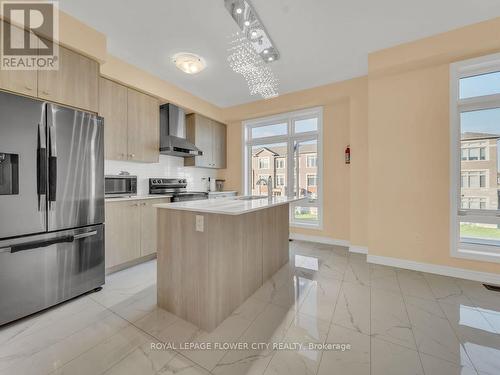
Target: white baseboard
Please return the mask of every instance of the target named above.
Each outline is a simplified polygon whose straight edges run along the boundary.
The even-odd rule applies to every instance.
[[[340,246],[345,247],[349,247],[350,245],[349,241],[345,240],[335,239],[329,237],[305,235],[291,232],[289,236],[290,239],[311,242]]]
[[[489,284],[500,285],[500,274],[489,273],[464,269],[434,264],[417,262],[403,259],[373,255],[367,255],[367,262],[372,263],[417,271],[430,273],[476,281]]]
[[[359,246],[351,245],[349,248],[349,252],[363,254],[368,254],[368,248],[363,246]]]

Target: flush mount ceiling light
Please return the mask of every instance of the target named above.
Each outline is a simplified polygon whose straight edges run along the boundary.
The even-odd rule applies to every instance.
[[[255,10],[248,0],[224,0],[226,9],[229,13],[240,29],[242,34],[246,36],[251,42],[257,53],[263,57],[265,62],[269,63],[278,60],[280,56],[278,50],[274,45],[266,29],[260,20]],[[269,55],[274,58],[269,59]]]
[[[188,74],[196,74],[200,72],[205,69],[206,65],[205,60],[199,56],[195,54],[191,53],[186,53],[178,53],[173,56],[172,60],[176,67],[182,71]]]

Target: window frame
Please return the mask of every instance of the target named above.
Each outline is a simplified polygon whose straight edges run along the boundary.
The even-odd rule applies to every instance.
[[[261,170],[266,170],[270,169],[270,157],[268,156],[264,157],[259,157],[258,162],[258,169]],[[267,167],[261,167],[261,161],[266,161]]]
[[[450,161],[450,253],[452,257],[500,263],[500,246],[486,239],[482,240],[472,239],[462,241],[460,235],[460,223],[465,222],[500,225],[500,210],[488,209],[462,209],[461,184],[461,165],[462,161],[461,154],[462,147],[460,130],[461,126],[460,114],[464,112],[500,108],[500,94],[494,94],[460,99],[460,79],[500,71],[500,53],[462,61],[450,64],[450,150],[451,154]],[[489,186],[489,177],[487,172],[486,183]],[[486,152],[486,160],[489,160],[489,152]]]
[[[292,202],[290,205],[290,227],[296,227],[323,230],[323,164],[322,160],[323,154],[323,107],[315,107],[307,109],[279,114],[271,116],[242,121],[242,183],[244,194],[249,196],[252,172],[251,167],[251,150],[252,146],[280,143],[287,143],[287,156],[285,159],[285,168],[286,174],[285,183],[287,187],[287,194],[291,197],[294,172],[294,165],[293,161],[294,153],[294,141],[304,141],[317,140],[317,158],[319,161],[317,168],[317,199],[313,203],[304,198],[298,202]],[[251,139],[252,128],[286,122],[288,127],[288,133],[285,135],[274,136]],[[318,220],[313,223],[299,220],[295,220],[293,213],[296,206],[305,207],[317,207],[318,211]],[[317,118],[319,128],[315,131],[295,133],[295,122],[311,118]]]

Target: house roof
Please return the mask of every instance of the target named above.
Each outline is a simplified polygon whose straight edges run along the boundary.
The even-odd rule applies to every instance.
[[[490,139],[496,139],[500,138],[500,135],[496,134],[487,133],[473,132],[465,132],[461,134],[461,139],[462,141],[467,140],[471,140]]]
[[[274,156],[285,156],[287,152],[287,147],[285,146],[271,146],[269,147],[263,146],[259,148],[253,153],[253,157],[257,156],[264,151],[268,151],[269,152]],[[313,153],[317,152],[317,148],[316,144],[302,144],[300,147],[300,153],[302,154],[309,153]]]

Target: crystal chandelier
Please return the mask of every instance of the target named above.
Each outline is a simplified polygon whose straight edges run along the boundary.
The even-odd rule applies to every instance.
[[[230,66],[235,72],[243,75],[248,85],[251,95],[260,95],[266,99],[278,96],[278,81],[269,64],[277,60],[280,56],[278,51],[272,42],[270,36],[248,0],[225,0],[225,6],[229,13],[240,29],[240,31],[231,37],[230,43],[228,61]]]
[[[278,96],[278,81],[271,68],[267,65],[259,54],[255,50],[250,41],[238,32],[230,43],[228,61],[231,68],[237,73],[241,74],[245,79],[249,88],[251,95],[260,95],[266,99]]]

